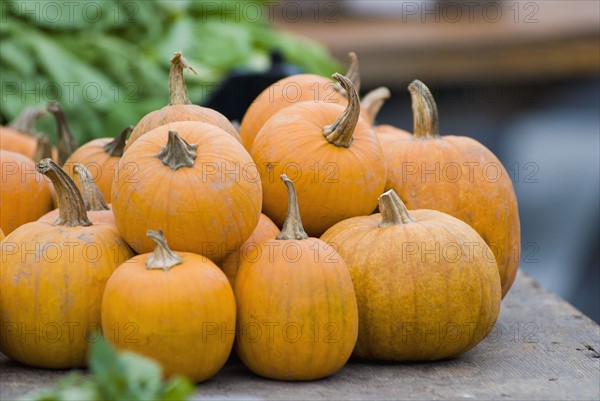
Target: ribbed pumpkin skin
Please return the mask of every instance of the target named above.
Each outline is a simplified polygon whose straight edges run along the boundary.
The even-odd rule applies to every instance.
[[[173,250],[202,254],[217,263],[247,240],[258,223],[261,210],[262,194],[258,172],[251,158],[239,142],[217,127],[200,122],[179,122],[162,126],[138,139],[120,160],[112,191],[112,206],[119,231],[137,253],[146,253],[154,250],[154,242],[146,236],[146,230],[155,227],[162,228]],[[174,170],[164,165],[157,155],[168,141],[168,132],[174,130],[189,144],[198,144],[194,167]]]
[[[465,352],[475,346],[491,331],[499,313],[501,296],[501,287],[493,254],[477,233],[463,222],[448,215],[432,210],[413,210],[409,212],[416,221],[405,224],[380,228],[381,214],[349,219],[335,225],[322,236],[322,240],[337,247],[349,269],[356,293],[359,315],[359,334],[354,354],[365,359],[396,361],[422,361],[449,358]]]
[[[272,240],[261,243],[242,263],[234,287],[237,305],[236,351],[240,358],[250,370],[265,377],[281,380],[315,380],[332,374],[342,368],[350,356],[356,340],[358,325],[356,301],[350,277],[345,263],[333,249],[318,239],[309,238],[297,241],[284,241]],[[264,322],[272,324],[273,336],[269,334],[271,329]],[[257,337],[257,326],[262,330]],[[296,329],[301,326],[301,333]]]
[[[74,179],[73,167],[75,163],[79,163],[83,165],[89,170],[93,177],[95,182],[105,199],[110,199],[113,179],[120,157],[112,157],[102,148],[109,143],[115,138],[100,138],[91,141],[81,146],[68,158],[63,167],[70,177]]]
[[[246,259],[253,249],[262,242],[267,240],[274,239],[280,230],[268,217],[261,213],[257,226],[248,239],[240,248],[225,258],[219,265],[227,277],[232,286],[234,285],[241,262]]]
[[[149,113],[140,120],[131,133],[126,143],[125,150],[129,149],[133,143],[143,135],[163,125],[176,122],[189,121],[203,122],[217,127],[228,133],[239,142],[240,138],[239,134],[227,118],[215,110],[191,104],[181,104],[177,105],[169,105]]]
[[[103,210],[99,211],[87,211],[87,215],[89,219],[92,223],[102,223],[111,224],[116,227],[115,219],[112,210]],[[54,209],[38,219],[38,221],[42,221],[50,223],[54,223],[59,216],[59,209]],[[109,208],[111,207],[109,204]]]
[[[53,209],[52,186],[46,178],[36,172],[34,162],[25,156],[18,153],[0,150],[0,161],[2,168],[2,185],[0,185],[0,226],[7,236],[20,225],[36,220],[49,211]]]
[[[187,253],[178,253],[183,259],[183,264],[173,266],[169,271],[149,270],[144,266],[149,254],[139,255],[120,266],[109,279],[102,301],[102,325],[106,338],[118,348],[133,351],[154,359],[162,365],[165,375],[182,374],[198,382],[212,377],[225,363],[233,347],[235,322],[235,301],[230,284],[219,268],[203,256]],[[136,324],[129,328],[128,323]]]
[[[460,136],[443,136],[437,139],[415,139],[397,144],[389,155],[389,159],[388,174],[386,189],[394,189],[405,203],[408,209],[433,209],[447,213],[466,222],[478,232],[490,247],[495,255],[502,284],[503,296],[508,292],[515,278],[519,263],[520,249],[520,224],[516,197],[510,176],[494,154],[474,139]],[[438,171],[437,178],[434,173],[426,173],[426,169],[433,172]],[[415,174],[406,173],[414,168]]]
[[[278,183],[280,174],[287,174],[296,186],[304,229],[311,236],[319,236],[335,223],[348,218],[371,213],[377,205],[377,197],[384,191],[386,171],[382,148],[371,128],[361,117],[354,131],[354,140],[349,148],[338,147],[328,142],[323,135],[323,127],[334,122],[344,112],[344,107],[332,104],[318,104],[306,102],[281,110],[266,123],[254,142],[250,152],[260,171],[263,191],[263,212],[279,226],[283,224],[286,213],[286,188]]]
[[[102,294],[107,280],[117,266],[133,256],[133,252],[121,238],[114,226],[100,223],[87,227],[56,226],[46,222],[32,222],[17,229],[1,242],[2,256],[0,263],[0,316],[4,328],[13,323],[17,326],[14,332],[3,331],[1,351],[11,358],[31,366],[50,368],[75,368],[86,366],[87,345],[100,335],[93,330],[100,330],[100,309]],[[23,327],[38,332],[27,336],[27,341],[22,341]],[[42,251],[37,253],[30,251],[37,248]]]
[[[343,106],[347,105],[347,99],[336,90],[335,83],[328,78],[312,74],[299,74],[281,79],[266,89],[255,99],[246,112],[241,122],[240,133],[242,143],[246,149],[250,150],[253,142],[259,131],[270,117],[285,107],[307,101],[315,103],[320,102],[336,104]]]

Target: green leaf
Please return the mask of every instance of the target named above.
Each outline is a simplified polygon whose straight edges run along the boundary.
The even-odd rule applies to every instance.
[[[163,401],[178,401],[188,399],[195,391],[195,386],[188,380],[180,376],[175,376],[168,381],[163,387],[160,394],[159,399]]]

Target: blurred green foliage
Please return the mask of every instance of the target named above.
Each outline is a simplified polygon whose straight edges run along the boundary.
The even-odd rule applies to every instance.
[[[80,144],[96,137],[114,136],[126,125],[135,123],[147,113],[167,104],[169,60],[175,51],[180,49],[199,75],[186,74],[190,99],[201,102],[232,67],[268,68],[270,49],[279,48],[289,61],[302,67],[308,72],[329,75],[340,67],[322,45],[275,30],[269,23],[270,13],[256,1],[227,0],[211,1],[190,0],[146,1],[86,1],[82,0],[50,1],[17,1],[3,0],[0,6],[0,65],[2,92],[0,115],[10,121],[27,105],[42,105],[51,100],[59,100],[66,112],[72,129]],[[38,124],[38,129],[47,133],[55,140],[54,122],[47,117]]]

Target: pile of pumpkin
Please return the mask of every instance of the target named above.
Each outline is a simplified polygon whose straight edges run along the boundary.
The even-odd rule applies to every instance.
[[[335,74],[331,79],[308,74],[287,77],[265,90],[248,109],[239,131],[217,111],[190,104],[184,83],[185,59],[178,51],[171,61],[169,105],[150,113],[115,138],[97,139],[77,148],[61,107],[54,103],[47,107],[58,120],[59,150],[41,136],[28,134],[40,112],[29,110],[11,127],[2,127],[2,228],[7,236],[2,242],[0,315],[2,327],[0,351],[30,366],[65,368],[84,366],[87,347],[100,333],[119,348],[135,351],[161,362],[166,374],[183,374],[199,382],[210,378],[224,365],[234,345],[238,356],[250,370],[265,377],[286,380],[309,380],[325,377],[341,369],[352,354],[369,360],[422,361],[452,358],[476,346],[493,328],[502,300],[516,276],[520,230],[515,194],[509,176],[493,153],[472,138],[439,135],[437,108],[429,89],[417,80],[409,85],[414,116],[414,133],[373,122],[389,91],[382,87],[359,99],[358,61],[353,53],[347,75]],[[490,165],[499,172],[489,179]]]

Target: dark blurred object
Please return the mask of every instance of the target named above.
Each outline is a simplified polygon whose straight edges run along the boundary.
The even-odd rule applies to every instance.
[[[286,63],[281,52],[276,49],[270,53],[271,59],[271,66],[269,70],[262,72],[256,72],[245,69],[233,70],[229,73],[216,90],[205,103],[204,106],[217,110],[231,120],[241,121],[245,112],[257,96],[266,88],[279,80],[288,76],[303,73],[304,69],[292,64]]]

